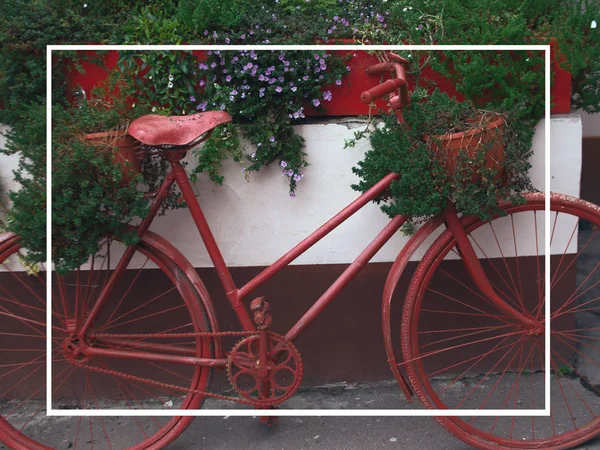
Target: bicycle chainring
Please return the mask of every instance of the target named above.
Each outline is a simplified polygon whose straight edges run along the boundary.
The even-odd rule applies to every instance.
[[[268,331],[267,346],[268,350],[266,364],[260,365],[259,357],[260,335],[252,335],[241,340],[233,347],[227,359],[227,372],[230,383],[241,396],[260,407],[272,406],[282,403],[293,395],[300,385],[303,373],[303,367],[300,354],[296,347],[285,337]]]

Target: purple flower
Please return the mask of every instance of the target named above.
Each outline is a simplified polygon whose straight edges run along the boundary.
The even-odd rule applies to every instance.
[[[318,99],[314,99],[312,102],[312,104],[315,106],[313,107],[318,107],[320,104],[320,100]]]
[[[287,61],[282,62],[284,63],[284,66],[288,67],[290,64],[290,62],[286,60]]]
[[[298,91],[297,90],[297,88],[298,87],[295,86],[291,87],[291,91],[294,92]]]
[[[226,82],[231,82],[232,78],[230,75],[227,75],[225,78]]]
[[[220,106],[220,110],[225,110],[225,104],[221,104]]]
[[[234,89],[234,90],[231,91],[231,95],[235,95],[234,96],[238,94],[238,91]]]
[[[225,38],[225,43],[228,44],[230,43],[230,39],[229,38]]]
[[[333,30],[332,29],[328,29],[327,32],[328,34],[332,34]]]
[[[335,81],[335,84],[339,86],[342,84],[341,79],[340,81],[339,79]]]
[[[307,75],[303,77],[303,80],[306,81],[309,79],[309,76]]]
[[[292,198],[296,197],[296,194],[295,193],[291,193],[288,195]]]
[[[200,63],[198,67],[200,68],[198,69],[207,70],[208,68],[208,66],[206,64],[202,63]]]
[[[293,177],[294,181],[298,182],[299,181],[303,178],[298,174],[295,174]]]
[[[332,93],[329,91],[325,91],[323,94],[323,99],[327,101],[330,101],[332,97]]]
[[[274,136],[270,136],[269,139],[270,142],[275,142],[275,138]]]
[[[423,25],[421,24],[416,28],[419,30],[421,30],[423,27]]]
[[[287,167],[288,164],[286,164],[288,163],[282,160],[280,164],[281,167],[283,168]]]
[[[283,82],[284,81],[284,77],[282,76],[280,76],[276,79],[280,82]]]
[[[259,91],[259,96],[260,98],[264,97],[265,88],[260,88]]]
[[[284,53],[280,53],[278,57],[279,60],[282,61],[285,59],[285,55]]]
[[[294,175],[294,171],[291,169],[290,168],[287,172],[287,175],[290,176]]]
[[[245,33],[244,35],[243,33],[240,37],[240,39],[244,40],[246,37]]]
[[[315,60],[319,60],[320,59],[320,55],[316,54],[314,54],[314,58]]]
[[[213,63],[211,63],[210,67],[214,69],[217,65],[214,61]]]
[[[189,99],[191,102],[196,102],[196,98],[194,96],[190,96]]]
[[[205,85],[205,81],[204,80],[200,80],[199,84],[200,86],[204,86]]]
[[[350,66],[346,66],[346,69],[349,73],[351,71],[351,67]]]
[[[206,101],[203,102],[197,105],[197,109],[204,111],[205,111],[208,105],[208,102]]]
[[[376,17],[379,22],[381,23],[385,20],[383,16],[378,13],[377,13]]]
[[[205,29],[203,33],[206,37],[209,33],[207,29]]]
[[[279,93],[283,91],[281,90],[283,90],[281,86],[277,86],[275,89],[277,93],[278,92]]]

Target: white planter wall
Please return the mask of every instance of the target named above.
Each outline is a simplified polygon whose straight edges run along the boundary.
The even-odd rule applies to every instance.
[[[358,180],[350,170],[362,158],[369,145],[366,139],[354,148],[343,149],[345,139],[351,139],[357,126],[364,126],[364,122],[351,120],[338,123],[316,124],[298,126],[297,131],[304,137],[310,165],[305,171],[305,177],[299,184],[296,198],[289,198],[286,178],[281,175],[281,168],[274,166],[252,175],[249,182],[245,179],[241,165],[230,161],[224,165],[225,180],[222,186],[216,186],[202,175],[197,184],[200,202],[226,261],[231,266],[264,266],[272,263],[358,196],[349,186]],[[376,204],[369,204],[299,258],[293,264],[326,264],[351,262],[389,221]],[[564,116],[553,116],[551,126],[552,190],[578,196],[580,183],[582,123],[578,113]],[[212,265],[187,210],[177,210],[157,219],[150,229],[165,237],[179,248],[195,267],[208,267]],[[544,125],[543,120],[537,127],[534,143],[531,177],[537,189],[544,189]],[[408,238],[399,233],[374,257],[373,262],[392,262]],[[531,230],[519,236],[519,256],[536,252]],[[5,180],[14,166],[14,160],[0,155],[0,178]],[[490,243],[489,256],[500,256]],[[509,237],[508,229],[498,231],[499,236]],[[423,252],[422,248],[414,257],[420,258]],[[541,221],[539,231],[544,229]]]

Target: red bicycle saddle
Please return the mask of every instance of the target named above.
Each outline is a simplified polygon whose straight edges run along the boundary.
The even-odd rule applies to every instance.
[[[166,145],[175,146],[185,146],[191,144],[207,132],[211,132],[219,125],[232,121],[231,116],[223,111],[209,111],[186,116],[165,116],[153,114],[143,116],[133,121],[128,128],[128,134],[144,144],[152,146]]]

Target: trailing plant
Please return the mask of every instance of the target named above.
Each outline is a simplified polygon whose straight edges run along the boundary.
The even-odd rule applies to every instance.
[[[497,211],[498,200],[504,199],[519,203],[522,199],[520,193],[533,189],[527,176],[533,131],[530,126],[512,118],[509,113],[494,113],[477,109],[471,102],[459,102],[436,89],[430,96],[425,89],[420,88],[413,93],[410,105],[404,108],[404,122],[400,124],[393,114],[383,115],[383,126],[377,127],[369,133],[372,148],[352,171],[362,179],[353,188],[363,193],[390,172],[400,173],[402,177],[391,184],[390,189],[375,199],[383,211],[391,217],[401,214],[418,221],[440,214],[448,201],[453,202],[460,213],[488,218]],[[499,118],[503,121],[504,130],[488,142],[481,142],[475,155],[470,155],[462,149],[458,155],[446,154],[447,150],[441,142],[441,137],[450,133],[480,129]],[[503,169],[488,163],[497,156],[492,154],[494,147],[500,141],[505,147]]]
[[[200,84],[205,90],[199,90],[196,100],[198,110],[219,109],[229,111],[245,137],[256,149],[247,158],[246,172],[254,172],[276,161],[282,169],[284,175],[288,177],[290,195],[294,195],[298,183],[304,175],[302,171],[308,164],[304,150],[304,140],[293,130],[293,125],[299,123],[305,116],[305,108],[322,109],[332,97],[330,90],[323,91],[324,86],[342,83],[342,77],[348,70],[342,60],[322,51],[307,52],[299,51],[251,51],[219,51],[209,52],[207,61],[200,64],[199,69],[204,77]],[[206,157],[213,158],[219,148],[231,154],[231,143],[236,142],[235,131],[230,129],[231,140],[223,139],[219,134],[196,153],[201,163],[195,173],[205,170],[202,162]],[[213,175],[213,181],[221,181]]]
[[[209,51],[204,62],[191,52],[127,52],[122,55],[119,66],[121,79],[130,81],[123,90],[124,94],[136,98],[136,104],[152,105],[153,112],[178,115],[211,110],[226,110],[231,114],[246,140],[257,149],[249,155],[244,154],[237,127],[223,126],[202,146],[193,151],[198,163],[191,171],[194,176],[205,171],[213,182],[220,184],[223,180],[220,170],[221,165],[228,157],[245,164],[246,173],[258,171],[265,166],[277,161],[289,181],[289,193],[294,196],[298,182],[303,178],[302,169],[308,165],[303,140],[292,127],[305,117],[304,108],[321,109],[332,97],[331,91],[323,90],[324,86],[342,83],[342,77],[349,70],[342,59],[322,51],[307,52],[297,51]]]

